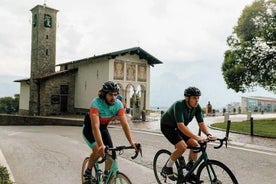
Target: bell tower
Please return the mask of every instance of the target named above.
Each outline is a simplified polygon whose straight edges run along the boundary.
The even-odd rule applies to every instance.
[[[48,74],[55,72],[56,58],[56,18],[58,10],[47,7],[45,3],[44,6],[38,5],[31,9],[32,15],[32,25],[31,48],[31,63],[30,86],[30,90],[29,113],[31,115],[40,115],[40,83],[39,78]]]

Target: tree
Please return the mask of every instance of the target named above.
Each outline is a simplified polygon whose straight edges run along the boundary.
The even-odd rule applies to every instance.
[[[243,11],[238,21],[237,27],[235,26],[232,34],[227,39],[227,43],[230,48],[229,50],[225,51],[224,60],[222,67],[223,76],[228,88],[230,88],[238,92],[244,92],[257,86],[262,87],[269,91],[276,93],[276,0],[255,0],[251,6],[246,6]]]
[[[0,113],[4,113],[11,114],[17,112],[18,112],[19,108],[19,95],[17,94],[18,95],[14,95],[14,99],[13,97],[6,97],[0,98]]]

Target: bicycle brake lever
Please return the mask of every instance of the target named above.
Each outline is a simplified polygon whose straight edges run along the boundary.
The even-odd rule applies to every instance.
[[[136,144],[136,149],[138,150],[135,150],[135,155],[130,158],[134,159],[137,158],[137,157],[140,152],[142,158],[142,149],[141,144]]]

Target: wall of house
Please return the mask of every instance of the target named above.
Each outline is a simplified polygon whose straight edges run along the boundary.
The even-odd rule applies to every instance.
[[[30,89],[30,85],[26,82],[21,82],[20,85],[20,90],[19,107],[19,114],[25,115],[23,114],[29,114],[29,105]]]
[[[67,73],[69,74],[59,76],[54,78],[50,78],[50,80],[46,80],[43,82],[41,82],[40,91],[40,115],[52,115],[66,113],[74,113],[74,98],[75,90],[74,92],[75,84],[75,73]],[[62,100],[62,95],[66,99],[67,97],[66,106],[66,111],[62,112],[61,110]],[[67,85],[68,87],[68,93],[66,94],[62,94],[61,89],[61,85]]]
[[[89,62],[82,64],[78,66],[78,71],[76,76],[75,87],[75,105],[76,111],[83,111],[87,109],[89,109],[90,103],[92,99],[98,96],[98,91],[102,86],[102,85],[105,81],[109,80],[109,63],[108,59],[104,58],[103,58],[89,63]]]

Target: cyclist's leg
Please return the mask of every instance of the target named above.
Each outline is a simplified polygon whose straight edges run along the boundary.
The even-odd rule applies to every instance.
[[[189,153],[188,161],[189,160],[191,160],[196,161],[198,156],[198,153],[196,153],[191,149]],[[190,146],[195,147],[199,146],[198,142],[194,139],[192,138],[191,138],[187,140],[187,144]]]
[[[163,174],[169,176],[169,177],[173,175],[173,172],[172,167],[175,162],[185,151],[187,147],[187,146],[182,137],[181,137],[177,128],[170,127],[166,125],[162,125],[161,123],[161,130],[165,137],[167,138],[169,142],[175,146],[175,150],[172,153],[170,157],[170,158],[165,166],[162,171]]]
[[[91,169],[98,159],[99,158],[98,151],[98,147],[96,143],[95,139],[92,133],[91,127],[90,127],[86,125],[84,125],[83,128],[82,135],[84,140],[91,149],[91,153],[89,158],[88,167],[90,169]]]
[[[110,147],[113,147],[113,143],[109,132],[107,128],[108,127],[103,127],[105,128],[101,128],[102,139],[103,139],[104,144]],[[111,161],[108,157],[105,162],[105,164],[104,177],[103,175],[104,181],[108,175],[108,173],[112,165],[112,159]]]

